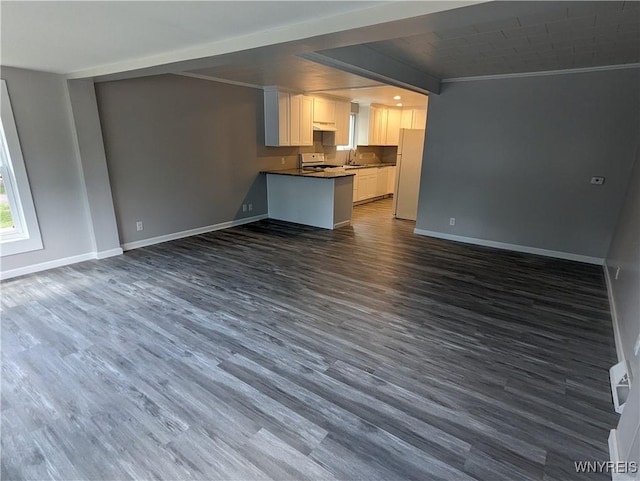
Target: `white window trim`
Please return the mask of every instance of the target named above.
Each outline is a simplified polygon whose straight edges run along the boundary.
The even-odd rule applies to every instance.
[[[4,140],[10,159],[3,171],[3,176],[6,186],[7,194],[11,196],[18,217],[15,221],[19,229],[14,233],[3,236],[0,240],[0,256],[5,256],[38,250],[43,248],[41,236],[26,170],[17,130],[5,80],[1,80],[0,91],[1,127],[0,132],[4,132]]]

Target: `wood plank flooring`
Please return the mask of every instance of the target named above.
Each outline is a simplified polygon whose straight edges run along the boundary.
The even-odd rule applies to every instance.
[[[608,460],[607,435],[615,423],[606,372],[616,357],[602,270],[594,266],[453,243],[412,235],[414,223],[391,219],[389,199],[355,208],[353,227],[330,232],[271,220],[131,251],[117,258],[87,262],[2,283],[1,474],[3,480],[250,479],[340,480],[485,480],[489,481],[609,479],[608,475],[575,473],[574,460]]]

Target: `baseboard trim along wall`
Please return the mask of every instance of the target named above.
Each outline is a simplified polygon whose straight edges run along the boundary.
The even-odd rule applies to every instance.
[[[345,221],[339,222],[334,224],[333,228],[336,229],[347,226],[351,224],[351,220],[350,219]]]
[[[614,333],[614,337],[618,362],[621,362],[625,360],[624,353],[622,349],[622,340],[616,306],[613,291],[613,284],[606,261],[605,260],[603,267],[609,303]]]
[[[0,272],[0,280],[5,280],[21,276],[90,260],[101,259],[121,255],[124,250],[130,250],[159,243],[228,228],[254,222],[268,218],[267,214],[261,215],[230,221],[203,227],[128,243],[123,244],[122,248],[117,248],[104,251],[87,253],[31,265],[15,269]]]
[[[215,231],[250,223],[269,218],[267,213],[260,215],[224,222],[217,224],[202,227],[159,236],[132,242],[125,243],[121,246],[125,251],[183,238]]]
[[[602,266],[604,263],[604,259],[600,258],[581,255],[538,248],[487,240],[467,237],[419,229],[414,229],[415,234],[447,240],[455,241],[469,244],[495,248],[550,257],[598,265]]]
[[[93,260],[97,258],[97,253],[93,252],[82,254],[31,265],[6,271],[0,272],[0,280],[4,280],[20,276],[64,266],[89,260]]]
[[[120,248],[118,248],[102,251],[97,252],[95,258],[98,259],[103,259],[115,256],[121,255],[123,254],[123,250],[120,246]]]

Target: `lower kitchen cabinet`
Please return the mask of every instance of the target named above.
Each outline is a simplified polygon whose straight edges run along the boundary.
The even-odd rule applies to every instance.
[[[355,171],[353,193],[353,201],[357,202],[384,196],[393,193],[395,182],[395,166],[386,166],[384,167],[378,167],[358,169]]]
[[[394,194],[395,192],[396,176],[396,167],[394,166],[389,166],[391,167],[387,167],[388,171],[387,195],[388,194]]]

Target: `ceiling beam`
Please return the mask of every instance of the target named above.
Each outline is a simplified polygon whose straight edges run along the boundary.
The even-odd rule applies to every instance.
[[[357,45],[348,47],[300,54],[304,58],[328,66],[374,80],[424,94],[439,94],[441,80],[434,76],[378,52],[364,45]]]

